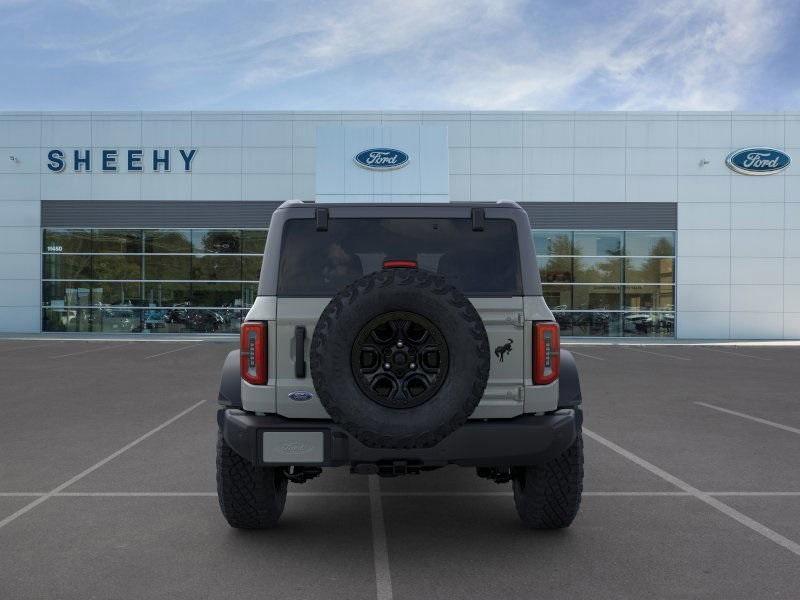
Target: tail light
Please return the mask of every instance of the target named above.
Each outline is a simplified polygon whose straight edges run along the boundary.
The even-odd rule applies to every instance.
[[[251,384],[262,385],[267,383],[267,322],[244,322],[241,327],[240,338],[240,371],[242,379]]]
[[[534,384],[550,384],[559,377],[560,357],[560,331],[558,323],[547,322],[533,323],[533,378]]]

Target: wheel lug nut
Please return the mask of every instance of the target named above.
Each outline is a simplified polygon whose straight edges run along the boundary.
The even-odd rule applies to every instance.
[[[391,366],[390,363],[384,363],[384,369],[390,369]]]
[[[411,362],[409,366],[411,370],[416,368],[416,364],[412,362],[412,364]]]
[[[397,344],[396,344],[398,348],[402,348],[403,346],[404,345],[402,341],[398,341]]]

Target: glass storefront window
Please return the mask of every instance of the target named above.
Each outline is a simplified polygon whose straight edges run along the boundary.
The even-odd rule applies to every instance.
[[[147,253],[192,253],[191,229],[165,229],[163,230],[146,230],[144,233],[144,251]]]
[[[621,305],[622,287],[609,285],[578,285],[573,287],[573,308],[577,310],[621,310]]]
[[[256,254],[262,257],[265,247],[267,230],[244,230],[241,232],[242,248],[242,254]]]
[[[574,281],[577,283],[622,283],[622,259],[616,258],[574,258]]]
[[[560,255],[573,255],[573,250],[572,239],[574,234],[570,231],[558,231],[534,230],[533,235],[534,243],[537,256]]]
[[[192,258],[192,280],[229,280],[238,281],[242,280],[242,256],[211,255],[194,255]]]
[[[241,230],[197,229],[192,231],[192,242],[193,252],[198,253],[220,253],[237,254],[241,252]]]
[[[93,236],[92,251],[95,253],[142,253],[142,230],[95,230]]]
[[[574,254],[584,256],[618,256],[622,255],[623,241],[623,232],[593,231],[576,231],[574,234]]]
[[[540,271],[540,276],[542,283],[565,283],[573,281],[573,259],[570,257],[543,257],[537,259],[538,266]]]
[[[191,272],[191,256],[183,255],[145,255],[144,260],[144,280],[170,280],[187,281],[192,279]]]
[[[128,255],[96,255],[92,256],[92,279],[99,280],[140,280],[142,277],[142,258],[141,254],[130,254]]]
[[[148,282],[144,284],[145,294],[145,301],[148,306],[157,307],[169,307],[190,302],[191,300],[191,284],[188,282]]]
[[[660,232],[638,231],[638,232],[625,232],[625,254],[628,256],[675,256],[675,236],[674,232]]]
[[[66,253],[90,253],[92,245],[92,233],[90,229],[46,229],[43,238],[43,252]]]
[[[542,230],[533,232],[544,298],[560,325],[562,336],[661,337],[675,337],[675,231],[576,231]]]
[[[674,283],[674,258],[634,258],[625,259],[625,281],[629,283],[651,283],[670,284]]]
[[[70,255],[51,254],[43,256],[43,279],[91,279],[92,271],[92,255]]]
[[[644,285],[629,285],[624,287],[624,308],[627,310],[644,310],[649,311],[653,310],[668,311],[674,310],[674,286]]]
[[[542,286],[543,295],[546,302],[552,311],[562,310],[568,310],[573,308],[572,297],[573,286],[569,285],[552,285],[548,284]]]
[[[248,308],[255,301],[267,229],[85,229],[44,229],[42,233],[42,326],[44,331],[95,332],[236,332]]]
[[[256,297],[267,230],[263,229],[57,229],[43,229],[42,246],[42,326],[45,331],[86,332],[152,332],[175,333],[200,332],[235,332]],[[675,231],[592,231],[536,230],[532,233],[537,252],[544,297],[561,326],[563,336],[675,337]]]
[[[210,307],[242,307],[242,283],[226,283],[193,283],[191,301],[193,306]]]
[[[246,281],[257,281],[259,280],[262,261],[262,256],[244,256],[242,259],[242,278]]]

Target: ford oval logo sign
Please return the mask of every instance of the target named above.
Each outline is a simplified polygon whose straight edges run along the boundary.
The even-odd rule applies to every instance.
[[[730,169],[742,174],[751,175],[767,175],[779,172],[785,169],[790,165],[791,161],[790,157],[782,151],[776,149],[756,147],[757,148],[746,148],[735,151],[728,155],[726,159],[726,163]]]
[[[293,391],[288,394],[289,399],[296,401],[306,401],[310,400],[313,396],[312,392],[304,391]]]
[[[361,151],[354,156],[354,161],[360,166],[367,169],[376,170],[389,170],[401,168],[407,164],[409,160],[408,154],[400,150],[389,148],[372,148]]]

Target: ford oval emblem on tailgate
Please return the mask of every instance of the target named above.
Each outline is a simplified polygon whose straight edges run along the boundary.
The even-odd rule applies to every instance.
[[[289,399],[296,401],[305,401],[309,400],[313,397],[313,393],[306,391],[293,391],[288,394]]]

